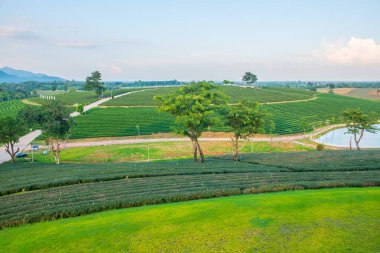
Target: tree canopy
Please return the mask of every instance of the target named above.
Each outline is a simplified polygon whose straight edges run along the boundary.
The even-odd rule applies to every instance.
[[[347,131],[346,133],[353,134],[357,150],[361,150],[359,144],[363,137],[365,132],[376,133],[379,129],[374,126],[378,123],[379,117],[378,113],[372,112],[368,113],[370,114],[366,114],[359,109],[348,109],[343,112],[344,123],[346,123]]]
[[[101,82],[101,74],[99,71],[95,71],[91,73],[91,75],[86,78],[86,83],[84,88],[87,90],[94,90],[96,93],[98,95],[103,94],[101,93],[105,91],[105,88]]]
[[[175,125],[173,129],[175,132],[189,137],[192,141],[194,154],[194,160],[197,161],[197,153],[199,152],[201,162],[204,162],[204,156],[200,145],[199,144],[198,139],[205,130],[217,123],[220,119],[215,113],[218,108],[226,103],[227,99],[226,95],[218,89],[216,85],[212,82],[200,81],[202,82],[194,82],[188,86],[180,87],[176,92],[163,96],[155,96],[154,99],[158,105],[161,112],[167,112],[175,116]]]
[[[270,114],[267,112],[261,109],[260,104],[256,102],[243,101],[236,105],[229,108],[225,116],[226,124],[231,127],[234,134],[233,144],[233,148],[234,160],[238,160],[238,143],[239,139],[246,139],[255,134],[261,133],[265,133],[265,126],[274,127],[274,123],[269,118]]]
[[[4,144],[6,152],[11,156],[13,162],[15,162],[15,156],[20,150],[19,148],[15,149],[14,145],[18,142],[20,137],[27,133],[27,129],[23,123],[22,121],[13,118],[8,116],[9,117],[0,118],[0,143]]]
[[[243,81],[249,84],[255,84],[253,83],[257,82],[258,79],[256,75],[251,72],[247,72],[243,75],[242,80]]]

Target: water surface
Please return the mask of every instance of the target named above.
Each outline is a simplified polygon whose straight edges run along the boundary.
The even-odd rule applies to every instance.
[[[319,138],[315,140],[319,143],[320,143],[332,146],[345,147],[349,147],[350,145],[350,141],[353,148],[356,148],[354,139],[353,135],[349,134],[344,134],[347,132],[347,128],[340,128],[331,131],[319,137]],[[376,134],[365,132],[363,137],[359,144],[360,148],[379,148],[380,146],[380,132],[379,130]],[[375,126],[379,129],[380,129],[380,124],[379,124]]]

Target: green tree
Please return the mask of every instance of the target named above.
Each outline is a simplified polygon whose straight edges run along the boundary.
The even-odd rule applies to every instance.
[[[81,115],[84,111],[84,107],[83,104],[78,104],[76,107],[76,112],[81,113]]]
[[[57,84],[55,83],[53,83],[52,87],[52,91],[56,91],[57,89]]]
[[[70,130],[73,122],[69,112],[62,102],[58,101],[51,101],[50,103],[43,107],[42,112],[43,116],[41,117],[42,119],[41,126],[47,139],[47,142],[54,155],[55,160],[56,164],[60,164],[60,159],[59,155],[60,151],[60,139],[64,138]]]
[[[93,90],[95,91],[97,95],[101,95],[105,90],[105,88],[101,82],[101,74],[99,71],[95,71],[91,73],[91,75],[86,78],[86,83],[84,88],[87,90]]]
[[[234,82],[227,80],[223,80],[223,83],[224,85],[233,84]]]
[[[12,159],[13,162],[15,162],[15,156],[20,150],[20,148],[15,149],[15,144],[20,140],[18,139],[26,133],[27,133],[27,130],[25,126],[22,121],[13,118],[8,116],[0,119],[0,143],[4,144],[5,148],[5,151],[9,154]]]
[[[255,84],[253,83],[257,82],[258,79],[256,75],[251,72],[246,72],[242,78],[242,82],[243,81],[249,84]]]
[[[240,139],[246,139],[252,136],[252,135],[265,132],[265,126],[270,126],[272,129],[274,126],[274,122],[267,118],[271,115],[269,113],[261,109],[259,103],[253,102],[243,101],[237,105],[229,108],[225,116],[226,121],[226,125],[230,126],[234,134],[234,138],[232,139],[233,151],[233,158],[236,162],[238,160],[238,156],[239,150],[238,144]]]
[[[227,96],[217,88],[213,82],[201,81],[203,82],[194,82],[187,86],[181,87],[176,90],[176,92],[163,96],[155,96],[154,99],[159,106],[158,110],[162,112],[167,112],[175,116],[175,125],[173,129],[175,132],[186,136],[190,138],[192,143],[194,161],[198,161],[197,155],[199,152],[200,161],[204,163],[204,155],[199,143],[199,139],[204,131],[221,120],[216,114],[216,112],[221,106],[226,104]]]
[[[345,133],[353,134],[355,143],[357,150],[360,150],[359,144],[363,137],[365,132],[376,133],[379,129],[375,126],[378,122],[379,116],[376,112],[371,112],[368,114],[363,113],[360,109],[348,109],[343,112],[343,118],[347,128],[347,132]]]
[[[39,126],[43,121],[43,116],[42,111],[43,107],[39,106],[29,106],[25,107],[19,111],[17,117],[19,121],[23,121],[28,128],[33,128]]]

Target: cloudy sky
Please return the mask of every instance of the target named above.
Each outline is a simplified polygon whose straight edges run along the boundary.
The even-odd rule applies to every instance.
[[[69,79],[83,80],[92,70],[100,70],[105,80],[166,80],[170,79],[187,80],[221,80],[225,79],[240,80],[243,72],[250,71],[257,73],[261,81],[282,80],[380,80],[380,0],[374,0],[276,0],[156,0],[124,1],[110,0],[106,1],[84,0],[47,1],[29,0],[0,0],[0,67],[5,66],[59,76]]]

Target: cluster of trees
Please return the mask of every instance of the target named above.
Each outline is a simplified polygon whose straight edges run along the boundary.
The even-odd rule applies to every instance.
[[[72,81],[64,81],[42,82],[30,81],[19,83],[0,83],[0,101],[8,101],[18,99],[23,99],[31,97],[37,96],[37,90],[62,90],[67,91],[71,89],[81,89],[83,85],[83,82],[79,82],[74,80]]]
[[[60,150],[60,140],[67,137],[73,122],[69,112],[65,106],[59,101],[51,101],[46,106],[34,106],[26,107],[20,111],[16,118],[8,117],[0,118],[0,144],[4,144],[6,151],[15,163],[15,156],[20,150],[14,146],[19,140],[19,138],[27,133],[31,128],[38,128],[42,129],[50,150],[54,155],[55,161],[58,165],[60,162],[59,156]]]
[[[228,96],[222,92],[218,86],[212,82],[200,81],[202,82],[194,82],[187,86],[181,87],[175,92],[164,96],[155,96],[154,99],[158,105],[159,111],[163,112],[167,112],[175,116],[175,125],[173,128],[174,132],[189,137],[193,146],[193,155],[194,161],[198,161],[198,153],[201,162],[204,162],[204,155],[199,140],[203,132],[222,121],[227,125],[231,127],[234,134],[234,138],[232,138],[234,160],[238,160],[239,147],[238,146],[239,140],[248,138],[255,134],[264,132],[266,126],[274,127],[273,123],[269,118],[270,114],[262,109],[258,103],[252,103],[243,101],[233,106],[228,106]]]

